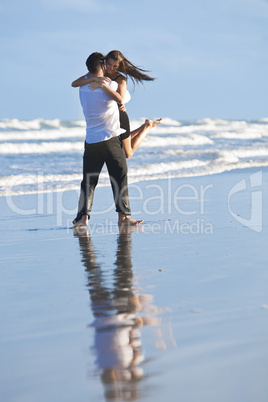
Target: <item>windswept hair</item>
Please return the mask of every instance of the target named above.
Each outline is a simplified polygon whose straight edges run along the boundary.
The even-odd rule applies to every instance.
[[[144,81],[152,81],[156,80],[145,73],[149,71],[143,69],[136,66],[127,59],[120,51],[116,50],[112,50],[106,55],[105,60],[112,59],[119,62],[118,72],[122,73],[126,78],[130,77],[135,87],[135,82],[141,83]]]

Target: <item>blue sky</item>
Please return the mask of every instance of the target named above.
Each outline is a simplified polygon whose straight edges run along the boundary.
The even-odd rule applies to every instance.
[[[0,30],[1,52],[0,75],[0,118],[15,118],[27,120],[36,118],[74,120],[83,119],[76,89],[70,88],[71,81],[86,72],[85,60],[92,51],[108,52],[113,49],[119,49],[135,64],[150,70],[156,81],[137,87],[127,108],[130,118],[147,117],[168,117],[180,120],[197,119],[207,117],[229,119],[255,119],[268,116],[268,0],[168,0],[160,2],[151,0],[138,0],[131,2],[119,0],[0,0]]]

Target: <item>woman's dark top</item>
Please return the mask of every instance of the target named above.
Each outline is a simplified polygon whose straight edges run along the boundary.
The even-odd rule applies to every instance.
[[[130,135],[130,124],[128,115],[126,111],[123,111],[125,112],[119,110],[120,128],[124,129],[125,131],[125,133],[121,134],[120,137],[121,140],[128,138]],[[122,77],[122,75],[120,74],[113,80],[116,82],[119,77]],[[118,107],[120,106],[119,104]]]

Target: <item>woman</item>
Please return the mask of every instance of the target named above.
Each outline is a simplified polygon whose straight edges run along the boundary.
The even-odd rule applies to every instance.
[[[120,136],[127,158],[130,158],[139,147],[150,130],[152,128],[161,123],[162,119],[152,120],[146,119],[144,124],[134,131],[130,132],[130,127],[128,115],[124,104],[130,100],[130,96],[127,90],[127,78],[130,77],[135,87],[135,82],[140,83],[144,81],[152,81],[155,79],[144,73],[147,71],[137,67],[124,57],[122,53],[118,50],[114,50],[109,52],[105,58],[106,62],[106,68],[105,77],[100,77],[92,79],[85,75],[76,80],[72,84],[73,87],[77,87],[89,84],[92,90],[99,88],[103,89],[105,93],[118,103],[120,118],[120,127],[125,130],[125,133]],[[114,91],[106,86],[106,82],[110,80],[116,81],[118,85],[117,91]]]

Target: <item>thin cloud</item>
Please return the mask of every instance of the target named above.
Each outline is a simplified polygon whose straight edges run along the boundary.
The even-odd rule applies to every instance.
[[[41,4],[44,9],[57,11],[60,10],[71,10],[79,12],[99,12],[103,10],[105,8],[107,11],[107,7],[111,8],[109,3],[91,0],[41,0]]]

